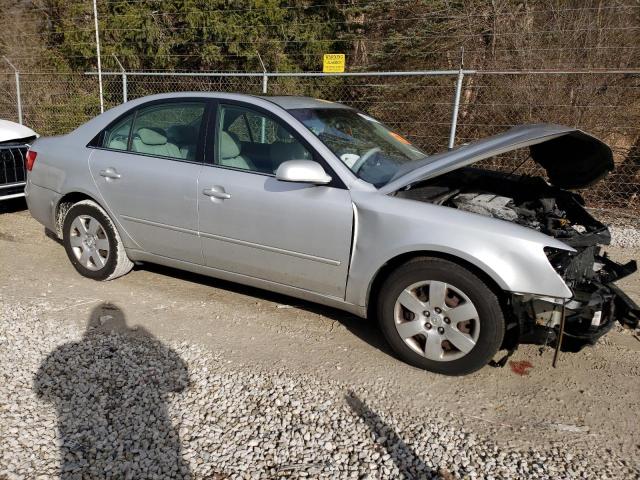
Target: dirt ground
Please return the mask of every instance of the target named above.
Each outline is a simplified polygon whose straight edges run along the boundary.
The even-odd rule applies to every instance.
[[[407,408],[420,409],[435,405],[462,417],[469,428],[489,434],[504,444],[535,447],[559,438],[567,442],[587,442],[634,456],[640,454],[640,423],[637,418],[640,407],[640,339],[634,332],[617,328],[594,347],[576,354],[562,353],[557,369],[551,367],[552,351],[534,346],[522,346],[511,359],[514,363],[502,369],[487,367],[473,375],[461,378],[449,378],[425,372],[406,365],[393,357],[376,325],[346,313],[272,293],[152,265],[138,267],[125,277],[106,283],[91,281],[78,275],[69,262],[62,246],[45,234],[41,225],[31,218],[22,201],[0,206],[0,300],[6,302],[46,299],[51,305],[51,315],[67,312],[65,320],[83,327],[93,306],[99,302],[112,302],[122,309],[131,323],[141,325],[159,339],[202,345],[221,355],[228,361],[252,366],[257,370],[270,371],[280,369],[323,376],[360,386],[385,384],[390,401]],[[636,274],[619,283],[633,299],[640,302],[640,274]],[[640,257],[640,250],[613,249],[609,252],[617,261]],[[531,367],[518,374],[518,362],[529,362]]]

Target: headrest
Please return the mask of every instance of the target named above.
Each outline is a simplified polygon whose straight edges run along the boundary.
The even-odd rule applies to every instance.
[[[222,131],[220,137],[220,155],[222,159],[226,159],[238,157],[240,153],[240,147],[238,143],[228,132]]]
[[[161,145],[166,144],[167,140],[166,136],[159,132],[148,128],[144,128],[144,127],[137,130],[137,134],[142,142],[147,145]]]

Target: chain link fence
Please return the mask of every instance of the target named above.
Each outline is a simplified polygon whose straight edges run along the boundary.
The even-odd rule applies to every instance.
[[[616,168],[603,182],[582,192],[590,207],[607,210],[637,220],[640,205],[640,74],[627,72],[491,72],[469,71],[448,71],[444,72],[378,72],[341,75],[266,73],[185,74],[181,73],[108,72],[103,76],[105,109],[131,99],[155,93],[178,91],[218,91],[262,94],[266,89],[267,95],[303,95],[341,102],[367,112],[402,134],[430,154],[444,150],[449,146],[453,131],[454,144],[458,145],[500,132],[512,126],[525,123],[549,122],[574,126],[600,137],[613,148]],[[23,122],[43,135],[61,134],[71,130],[99,113],[98,79],[95,74],[20,73]],[[526,161],[526,152],[515,152],[481,162],[484,167],[527,174],[542,174],[534,162]],[[0,78],[0,118],[18,121],[14,73],[1,73]],[[455,116],[456,102],[459,106]]]

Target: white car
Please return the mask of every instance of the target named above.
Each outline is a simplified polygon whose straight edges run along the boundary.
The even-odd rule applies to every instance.
[[[31,129],[23,125],[13,122],[5,120],[0,120],[0,200],[5,200],[24,196],[24,189],[26,182],[25,155],[30,145],[39,135]]]

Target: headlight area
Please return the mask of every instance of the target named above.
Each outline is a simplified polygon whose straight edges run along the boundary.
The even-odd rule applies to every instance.
[[[640,320],[640,307],[615,285],[614,282],[629,275],[637,270],[636,261],[631,261],[625,264],[618,264],[607,257],[598,246],[585,246],[574,252],[547,247],[545,253],[551,265],[575,294],[570,300],[524,294],[512,294],[513,309],[520,331],[520,343],[555,345],[558,339],[563,312],[565,321],[562,344],[563,350],[577,351],[586,345],[593,344],[603,335],[609,331],[616,321],[629,328],[637,328]]]

